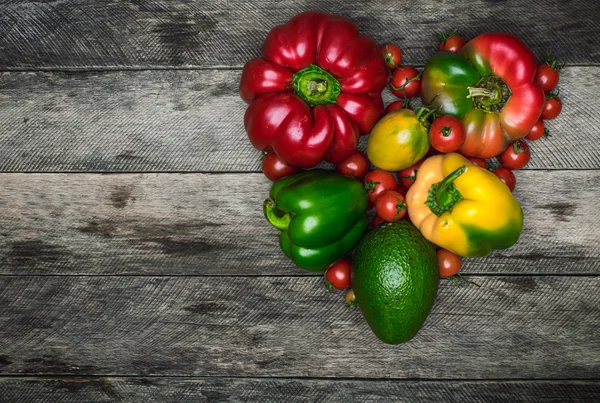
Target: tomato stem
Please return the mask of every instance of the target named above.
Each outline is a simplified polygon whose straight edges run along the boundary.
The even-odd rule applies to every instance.
[[[402,213],[402,211],[406,210],[407,208],[405,202],[398,197],[397,198],[396,213],[394,216],[394,218],[398,217],[398,215]]]
[[[386,50],[386,55],[385,59],[386,63],[387,63],[395,67],[398,67],[397,63],[393,60],[393,54],[389,51],[389,47],[386,43],[385,52]]]
[[[444,43],[449,39],[454,36],[458,34],[458,33],[457,29],[453,29],[450,33],[446,35],[447,34],[439,33],[437,34],[440,41],[440,42]]]
[[[422,71],[418,73],[418,75],[412,78],[406,78],[405,82],[399,87],[395,87],[390,81],[390,86],[393,90],[397,91],[401,91],[404,96],[404,99],[408,99],[406,97],[405,89],[407,85],[411,82],[416,81],[420,79],[423,72],[424,71]]]
[[[513,144],[513,150],[515,154],[525,153],[525,149],[522,146],[520,142],[521,141],[515,141]]]
[[[447,137],[451,134],[452,130],[452,128],[448,126],[444,126],[440,128],[442,129],[440,130],[443,137]]]
[[[414,175],[412,176],[402,176],[402,178],[409,180],[415,181],[416,179],[417,171],[419,170],[415,169],[414,171]]]
[[[364,187],[368,194],[374,193],[373,192],[374,190],[377,185],[381,183],[380,182],[376,182],[371,180],[366,183]]]

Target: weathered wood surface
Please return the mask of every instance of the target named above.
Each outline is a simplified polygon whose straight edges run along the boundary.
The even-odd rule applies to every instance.
[[[159,402],[171,403],[194,402],[305,402],[389,402],[402,403],[427,402],[460,403],[473,401],[491,403],[507,402],[518,403],[539,403],[598,402],[600,398],[600,384],[596,381],[404,381],[368,380],[230,378],[111,378],[0,378],[0,403],[26,402],[31,403],[110,403],[119,402],[136,403]]]
[[[442,281],[436,304],[417,337],[408,343],[392,346],[379,342],[370,330],[359,311],[344,308],[343,293],[328,293],[320,277],[205,277],[201,278],[153,277],[126,277],[2,276],[0,280],[0,327],[1,375],[32,374],[54,376],[67,375],[126,375],[276,377],[319,377],[409,379],[567,379],[600,380],[599,277],[577,276],[468,276],[469,280],[477,284],[455,285],[448,281]]]
[[[469,38],[486,31],[507,31],[520,35],[540,58],[549,50],[553,50],[569,64],[596,64],[600,61],[599,32],[597,24],[600,12],[594,0],[511,1],[453,0],[423,2],[414,0],[400,2],[392,0],[363,2],[339,0],[327,2],[310,0],[262,1],[220,0],[216,1],[158,0],[110,0],[99,2],[80,0],[54,1],[2,0],[0,11],[0,68],[22,68],[26,69],[96,67],[195,67],[240,66],[258,54],[264,37],[273,26],[284,22],[299,12],[314,9],[345,15],[355,20],[364,33],[372,35],[378,43],[390,42],[399,44],[405,51],[407,63],[423,64],[437,44],[437,33],[459,29],[464,36]]]
[[[267,196],[271,182],[258,174],[0,174],[0,274],[131,275],[298,275],[312,274],[295,267],[281,252],[278,245],[278,231],[265,222],[261,204]],[[504,251],[497,251],[485,258],[465,259],[464,273],[600,274],[600,209],[596,206],[600,195],[600,170],[582,171],[517,171],[518,185],[515,193],[524,210],[525,224],[521,239],[514,247]]]
[[[238,96],[240,71],[205,71],[80,72],[76,73],[53,72],[21,73],[5,73],[0,76],[0,171],[54,172],[91,171],[260,171],[261,153],[252,147],[244,131],[243,120],[246,105]],[[596,86],[589,84],[600,82],[600,69],[593,67],[572,67],[564,70],[561,76],[561,96],[565,105],[562,114],[555,120],[546,123],[554,136],[532,143],[532,157],[528,169],[600,169],[600,139],[598,132],[600,103]],[[389,102],[394,97],[385,89],[385,99]],[[365,137],[360,148],[365,149]]]
[[[90,2],[82,0],[0,0],[0,172],[0,226],[0,402],[275,401],[464,401],[559,402],[600,400],[600,276],[600,147],[597,87],[600,77],[600,9],[594,0],[505,1],[322,1],[138,0]],[[343,308],[343,293],[327,294],[320,276],[301,271],[281,255],[276,231],[265,223],[260,207],[270,184],[260,173],[260,153],[252,149],[243,130],[244,105],[237,92],[242,65],[257,54],[269,28],[306,9],[319,9],[349,16],[380,43],[393,41],[405,50],[405,63],[420,65],[435,51],[436,33],[458,28],[467,38],[488,30],[510,31],[521,36],[541,60],[548,49],[568,64],[561,74],[562,115],[548,124],[554,136],[532,143],[533,158],[526,170],[517,172],[517,197],[523,205],[526,220],[522,238],[516,246],[481,259],[465,259],[463,272],[473,284],[442,281],[436,306],[417,338],[401,346],[382,345],[369,330],[359,311]],[[127,174],[99,175],[86,172],[131,172]]]

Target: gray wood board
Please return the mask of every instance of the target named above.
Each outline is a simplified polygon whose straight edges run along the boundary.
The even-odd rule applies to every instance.
[[[0,174],[0,274],[133,275],[311,275],[295,266],[279,250],[277,230],[268,224],[262,213],[262,203],[267,197],[271,183],[261,174]],[[516,196],[524,209],[525,225],[519,242],[510,249],[495,252],[483,258],[464,259],[464,273],[563,274],[600,274],[600,211],[598,207],[600,171],[517,171]]]
[[[600,11],[594,0],[561,1],[486,1],[482,0],[434,1],[344,1],[323,2],[318,0],[278,1],[203,0],[199,1],[175,0],[168,1],[140,0],[91,2],[83,0],[51,1],[2,0],[0,10],[0,68],[6,69],[140,67],[195,67],[240,66],[259,53],[262,42],[271,28],[288,20],[298,12],[314,9],[340,14],[356,20],[362,32],[373,36],[378,43],[391,42],[403,47],[406,63],[423,64],[437,46],[437,33],[448,32],[456,27],[467,39],[487,31],[506,31],[519,35],[541,60],[547,51],[553,51],[569,64],[587,64],[600,62],[600,48],[598,43]]]
[[[252,147],[244,130],[243,117],[247,106],[238,96],[240,71],[214,71],[67,72],[3,73],[0,78],[0,171],[46,172],[101,171],[153,172],[162,171],[242,172],[260,170],[261,153]],[[531,143],[532,155],[528,168],[541,169],[600,169],[600,140],[597,130],[600,105],[593,82],[600,81],[600,69],[596,67],[571,67],[563,71],[561,93],[565,105],[560,117],[546,123],[554,136]],[[388,103],[394,98],[387,89],[383,92]],[[362,137],[360,149],[365,151],[366,137]]]
[[[596,381],[402,381],[368,380],[304,379],[223,378],[179,378],[157,377],[133,378],[0,378],[0,402],[59,403],[103,403],[124,402],[131,403],[162,402],[168,403],[197,402],[311,402],[343,401],[348,402],[385,402],[412,403],[418,401],[456,403],[477,401],[489,403],[506,402],[522,403],[579,402],[596,402],[600,400],[600,384]]]
[[[3,308],[0,317],[0,375],[128,375],[274,377],[320,377],[408,379],[548,379],[600,379],[600,312],[599,276],[533,276],[467,277],[477,285],[468,283],[458,286],[448,281],[441,282],[436,304],[419,334],[407,344],[392,346],[381,343],[369,329],[359,310],[345,308],[343,293],[327,293],[321,278],[311,277],[221,277],[199,278],[155,277],[75,277],[5,276],[0,278],[0,301]]]

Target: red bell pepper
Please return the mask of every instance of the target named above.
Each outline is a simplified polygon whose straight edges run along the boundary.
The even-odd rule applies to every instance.
[[[515,36],[505,33],[486,33],[476,37],[467,43],[458,54],[447,52],[438,52],[427,62],[422,77],[422,87],[421,96],[424,104],[431,104],[433,108],[439,108],[439,114],[456,116],[462,120],[465,127],[466,139],[459,152],[464,155],[481,158],[491,158],[497,156],[511,143],[526,136],[540,116],[544,102],[544,93],[534,82],[537,65],[534,54],[522,41]]]
[[[243,100],[250,104],[244,116],[245,129],[253,146],[261,151],[274,151],[286,164],[304,168],[313,167],[323,160],[334,163],[338,163],[348,158],[355,149],[360,135],[368,133],[382,114],[384,109],[381,94],[389,79],[389,71],[373,38],[360,34],[355,23],[343,17],[313,11],[299,14],[285,24],[273,28],[266,37],[262,49],[262,56],[251,60],[244,66],[240,84],[240,94]]]

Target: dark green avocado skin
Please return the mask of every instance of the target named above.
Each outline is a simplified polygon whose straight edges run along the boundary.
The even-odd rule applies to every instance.
[[[356,248],[353,263],[353,287],[357,303],[370,327],[378,338],[387,344],[398,344],[408,341],[416,335],[426,319],[435,301],[439,280],[439,270],[436,253],[433,245],[422,236],[419,230],[406,220],[382,224],[366,234]]]

